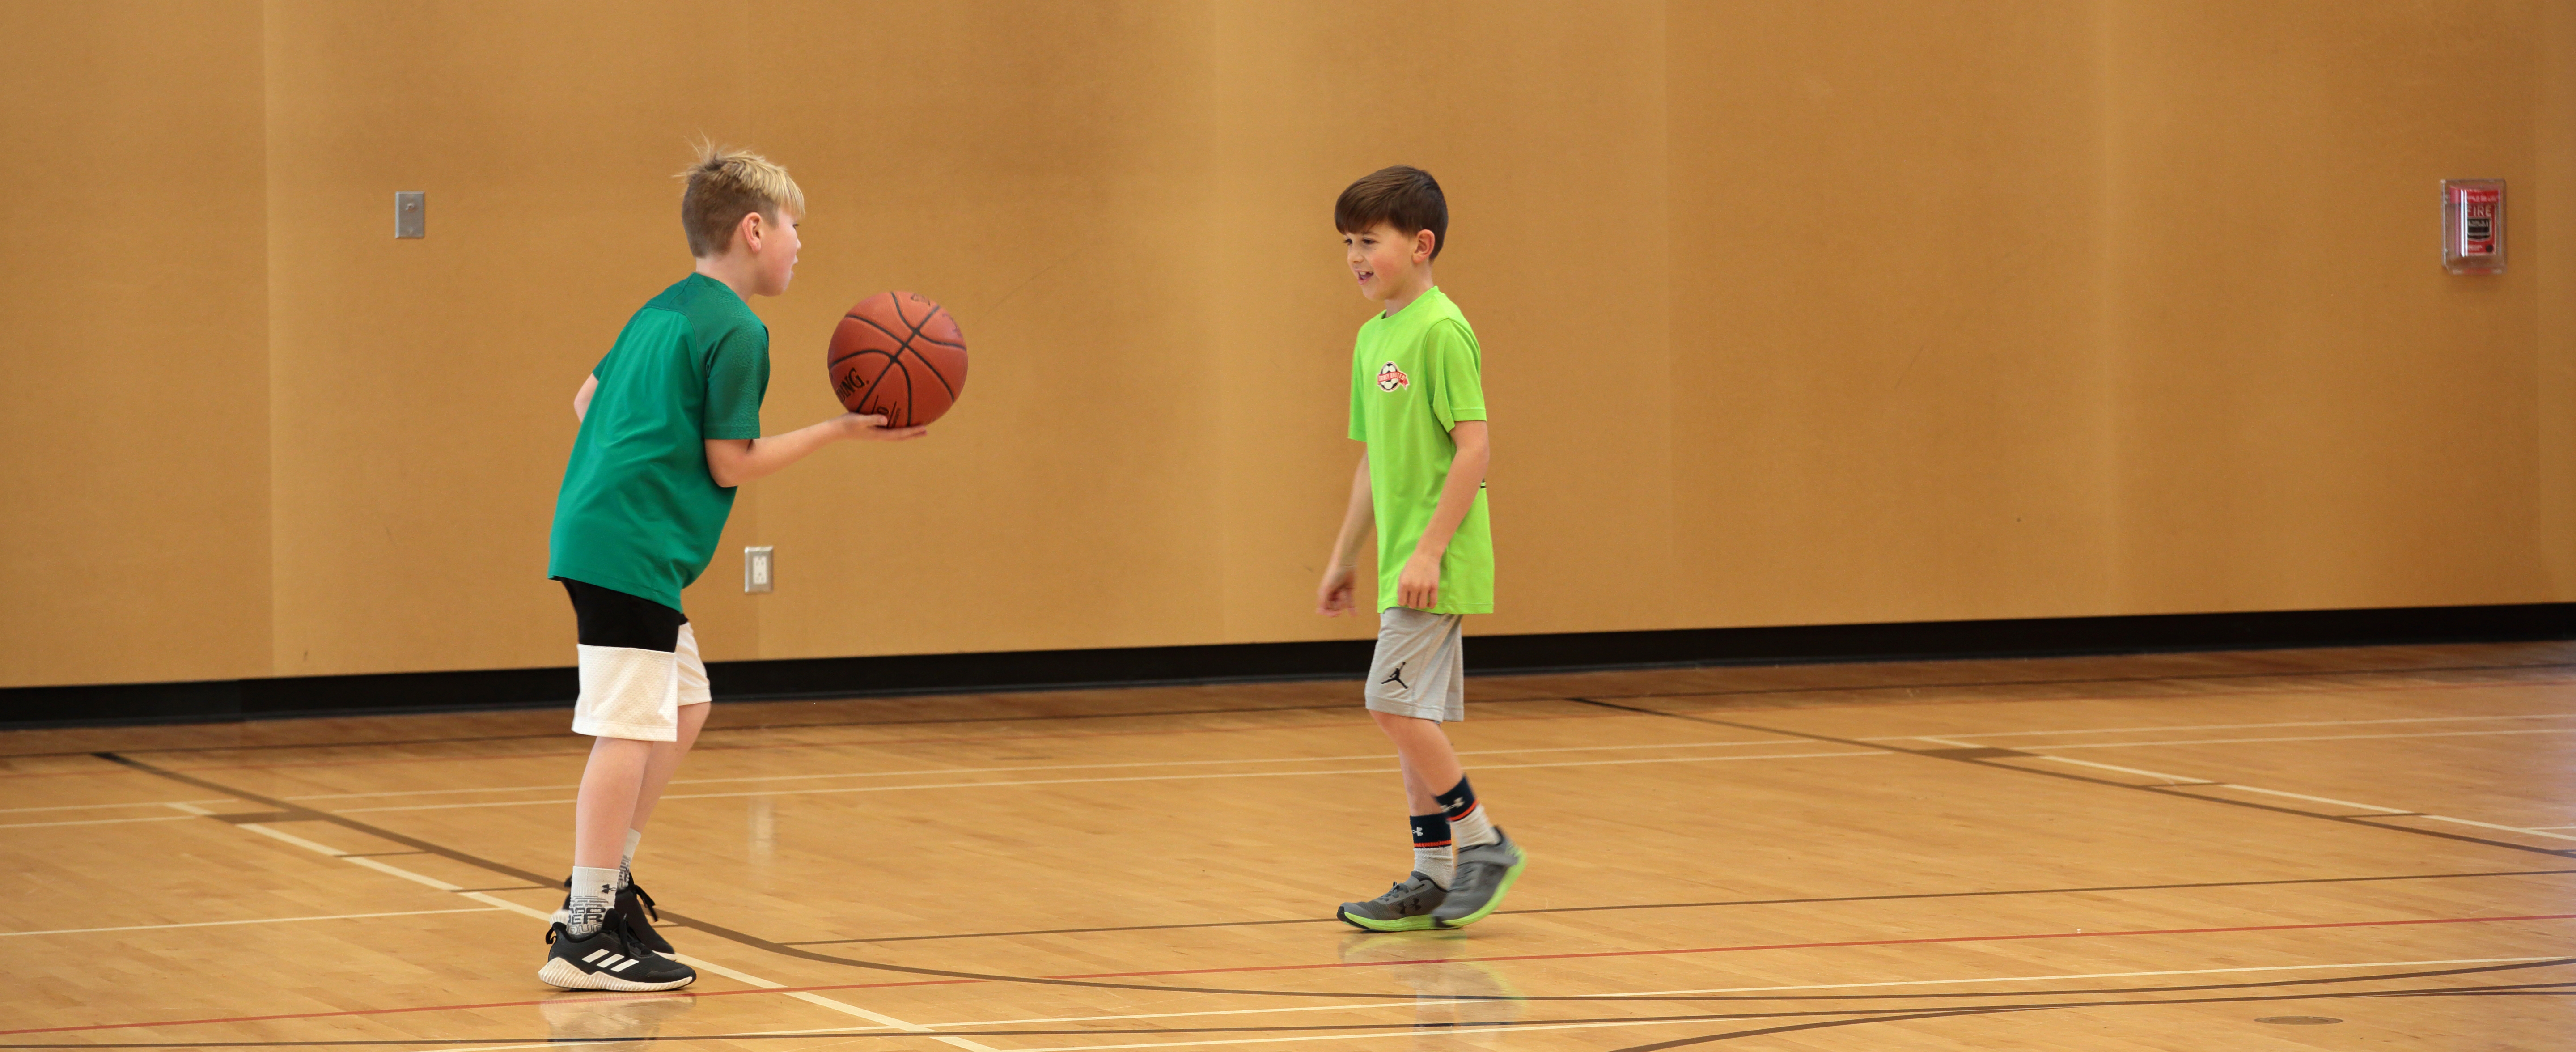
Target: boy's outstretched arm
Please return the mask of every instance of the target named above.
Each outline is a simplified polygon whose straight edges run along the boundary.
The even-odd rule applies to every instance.
[[[704,441],[708,470],[717,485],[730,488],[773,473],[833,442],[848,439],[899,441],[916,438],[926,433],[926,425],[898,429],[886,427],[884,416],[848,413],[799,430],[757,439],[710,439]]]
[[[1353,609],[1353,578],[1358,545],[1366,536],[1372,524],[1373,508],[1367,457],[1364,453],[1355,472],[1345,516],[1317,591],[1317,613],[1331,618]]]
[[[1399,604],[1411,608],[1428,610],[1437,604],[1440,562],[1455,532],[1469,511],[1491,463],[1487,421],[1459,421],[1450,433],[1456,449],[1435,511],[1399,577]]]

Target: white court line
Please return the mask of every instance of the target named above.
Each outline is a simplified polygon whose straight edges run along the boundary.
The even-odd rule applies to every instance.
[[[2336,799],[2228,783],[2217,783],[2224,787],[2339,806],[2375,811],[2391,814],[2413,814],[2403,809],[2384,807]]]
[[[1129,762],[1111,763],[948,768],[672,780],[672,785],[786,781],[837,778],[864,778],[1034,771],[1218,765],[1264,763],[1329,762],[1385,759],[1385,752],[1355,755]],[[1510,754],[1803,744],[1806,738],[1778,738],[1763,740],[1509,749],[1463,750],[1455,753],[1462,756]],[[323,794],[282,797],[288,800],[318,800],[502,792],[559,790],[579,788],[576,783],[551,785]]]
[[[2112,973],[2095,973],[1874,982],[1634,992],[1598,995],[1604,999],[1681,995],[2010,982],[2303,970],[2498,963],[2525,963],[2559,958],[2546,956],[2504,958],[2314,964]],[[1066,1017],[1038,1017],[925,1024],[942,1028],[1218,1016],[1346,1010],[1399,1007],[1408,1008],[1423,1004],[1456,1004],[1490,1002],[1498,998],[1465,998],[1416,1002],[1376,1001],[1356,1004]],[[810,1031],[782,1031],[774,1033],[801,1033]]]
[[[786,992],[785,996],[876,1022],[883,1028],[924,1035],[934,1040],[973,1052],[997,1052],[989,1046],[966,1038],[937,1034],[928,1026],[910,1022],[855,1006],[835,999],[803,991]],[[693,967],[715,972],[759,988],[776,989],[785,985],[688,956],[673,954],[674,958]]]
[[[159,801],[132,803],[118,803],[8,808],[0,808],[0,814],[104,809],[134,807],[157,807],[184,804],[233,803],[231,797],[182,801]]]
[[[2559,957],[2527,957],[2336,963],[2108,973],[2088,973],[1708,989],[1634,992],[1599,995],[1603,999],[1659,996],[2013,982],[2367,968],[2522,963],[2559,959]],[[1030,1017],[917,1024],[920,1029],[890,1025],[759,1031],[754,1036],[861,1034],[899,1029],[920,1034],[932,1029],[1104,1021],[1116,1021],[1419,1008],[1423,1006],[1491,1003],[1504,998],[1462,998],[1403,1001],[1381,1000],[1345,1004],[1060,1017]],[[688,957],[682,961],[759,987],[776,988],[780,985]],[[542,1044],[474,1046],[475,1052],[553,1047],[572,1042],[555,1042]],[[1558,1028],[1648,1025],[1636,1023],[1567,1025]],[[1385,1036],[1384,1030],[1340,1036],[1347,1039]],[[607,1044],[618,1039],[600,1039]]]
[[[2406,733],[2360,735],[2263,737],[2257,738],[2207,739],[2026,745],[2015,745],[2010,748],[2027,751],[2044,750],[2114,748],[2203,744],[2227,744],[2246,743],[2435,738],[2440,737],[2576,733],[2576,728],[2517,728],[2500,730]]]
[[[275,829],[268,825],[259,823],[243,823],[234,827],[332,857],[344,857],[350,853]]]
[[[242,920],[48,930],[0,932],[0,937],[155,930],[221,926],[354,919],[418,915],[494,911],[493,907],[403,911],[254,919]]]
[[[721,793],[665,794],[663,800],[889,792],[935,789],[978,788],[1244,778],[1398,773],[1392,768],[1274,772],[1232,772],[1200,774],[919,784],[915,785],[840,787],[813,789],[762,790]],[[1742,761],[1834,757],[1881,757],[1901,754],[1874,750],[1866,752],[1831,752],[1712,757],[1693,757],[1516,764],[1485,764],[1476,766],[1477,771],[1560,767]],[[575,802],[569,798],[452,804],[387,806],[338,810],[332,813],[343,814],[566,804]]]
[[[2428,813],[2417,816],[2425,819],[2496,830],[2522,833],[2552,839],[2576,841],[2576,837],[2541,831],[2535,828],[2510,826],[2493,824]]]
[[[459,886],[369,858],[353,856],[347,852],[282,832],[258,823],[243,823],[236,827],[386,874],[453,893],[497,909],[519,913],[535,919],[550,920],[551,914],[479,892],[465,892]],[[963,1038],[928,1034],[928,1028],[819,995],[793,991],[786,995],[908,1032],[916,1032],[970,1052],[998,1052],[989,1046]],[[692,957],[672,955],[692,967],[721,974],[756,987],[777,988],[785,985]]]
[[[2388,815],[2418,817],[2429,820],[2576,842],[2576,837],[2545,831],[2541,828],[2517,827],[2482,822],[2435,814],[2414,812],[2402,809],[2307,795],[2241,784],[2187,779],[2182,776],[2055,756],[2035,755],[2034,758],[2165,779],[2173,786],[2208,786],[2233,789],[2380,812]]]
[[[0,824],[0,829],[75,826],[87,826],[184,820],[196,816],[188,815],[170,815],[127,818],[75,820]]]
[[[2033,758],[2102,769],[2166,780],[2169,786],[2217,785],[2222,783],[2166,773],[2056,756],[2050,756],[2034,754]]]
[[[1607,995],[1613,997],[1634,997],[1890,987],[2107,978],[2125,978],[2355,968],[2404,967],[2501,963],[2521,963],[2561,959],[2555,956],[2471,959],[2370,962],[2123,972],[1926,980],[1676,990]]]
[[[2254,729],[2285,727],[2331,726],[2528,719],[2576,719],[2576,713],[2532,714],[2310,721],[2212,725],[2177,725],[2141,727],[1979,732],[1944,732],[1947,736],[1974,738],[2068,734],[2141,733],[2145,732]],[[1856,739],[1864,741],[1901,740],[1924,737],[1917,735],[1893,735]]]

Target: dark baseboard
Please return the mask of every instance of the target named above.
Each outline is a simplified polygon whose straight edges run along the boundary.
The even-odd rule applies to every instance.
[[[1661,666],[2064,656],[2175,651],[2576,639],[2576,603],[1730,628],[1475,637],[1470,644],[1470,669],[1480,675]],[[1074,650],[717,662],[709,670],[719,701],[936,694],[1321,678],[1359,678],[1368,663],[1370,640],[1347,640]],[[568,706],[578,687],[572,668],[540,668],[0,689],[0,727],[202,722],[313,716]]]

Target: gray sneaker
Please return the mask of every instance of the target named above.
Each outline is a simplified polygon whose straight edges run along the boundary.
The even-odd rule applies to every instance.
[[[1435,927],[1431,912],[1442,905],[1450,894],[1420,871],[1409,873],[1407,880],[1394,883],[1388,892],[1371,901],[1341,903],[1337,910],[1337,918],[1360,928],[1384,932],[1422,930]]]
[[[1498,842],[1472,847],[1459,847],[1456,852],[1456,876],[1445,899],[1432,910],[1430,918],[1434,925],[1445,928],[1462,927],[1482,919],[1499,907],[1507,891],[1526,866],[1526,855],[1497,827]]]

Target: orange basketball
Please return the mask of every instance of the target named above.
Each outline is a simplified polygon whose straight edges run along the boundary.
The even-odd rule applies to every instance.
[[[888,428],[926,425],[948,412],[961,392],[967,373],[967,354],[958,325],[937,303],[916,293],[896,291],[875,295],[852,307],[832,334],[827,354],[827,367],[834,392],[848,411],[885,416]]]

